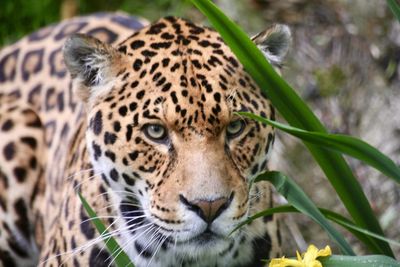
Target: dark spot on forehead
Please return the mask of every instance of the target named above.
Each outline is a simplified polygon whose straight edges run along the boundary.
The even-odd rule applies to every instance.
[[[141,100],[144,96],[145,94],[145,92],[146,91],[143,90],[139,91],[136,95],[137,99]]]
[[[161,22],[159,23],[153,24],[146,33],[147,34],[159,34],[162,30],[163,29],[166,27],[166,24]]]
[[[162,63],[163,67],[167,67],[170,61],[170,59],[168,58],[164,58],[162,61]]]
[[[136,59],[133,64],[133,68],[135,71],[139,71],[143,64],[143,61],[140,59]]]
[[[133,41],[130,45],[130,47],[134,50],[135,50],[144,46],[145,44],[146,43],[142,40],[137,40]]]
[[[118,109],[118,113],[122,116],[124,116],[122,117],[126,116],[128,110],[126,106],[122,106]]]
[[[156,64],[155,62],[152,66],[151,65],[150,74],[153,74],[156,69],[158,68],[159,64],[157,61]]]
[[[118,48],[119,53],[120,52],[126,54],[127,50],[127,47],[125,45]]]
[[[207,40],[203,40],[197,43],[199,44],[199,45],[203,47],[207,47],[210,46],[210,42]]]
[[[143,50],[141,53],[143,56],[148,57],[152,57],[158,54],[156,53],[158,52],[156,52],[149,50],[145,49],[147,50]]]
[[[165,33],[161,34],[161,38],[168,40],[174,39],[175,37],[176,36],[167,32],[163,32]]]
[[[156,43],[153,43],[149,46],[152,48],[157,50],[160,49],[165,49],[169,48],[172,44],[172,42],[160,42]]]
[[[164,85],[162,89],[163,92],[165,92],[169,91],[170,87],[171,89],[172,84],[170,83],[168,83]]]

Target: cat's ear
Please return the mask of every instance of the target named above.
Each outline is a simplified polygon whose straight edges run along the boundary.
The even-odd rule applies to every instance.
[[[263,53],[270,63],[276,67],[280,67],[282,63],[284,58],[289,50],[292,41],[290,29],[287,25],[280,24],[276,24],[259,33],[251,38],[252,40]]]
[[[120,68],[121,54],[116,49],[109,45],[102,42],[95,38],[82,34],[73,34],[66,41],[63,48],[64,62],[71,75],[77,95],[86,102],[96,90],[105,85],[115,76]]]

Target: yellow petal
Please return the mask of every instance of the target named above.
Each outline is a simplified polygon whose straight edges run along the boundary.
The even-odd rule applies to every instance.
[[[311,244],[307,249],[307,251],[303,254],[303,258],[298,251],[296,251],[297,259],[297,260],[292,259],[288,259],[284,257],[277,259],[272,259],[269,264],[269,267],[323,267],[321,263],[316,259],[319,257],[323,257],[331,255],[331,250],[329,246],[327,246],[323,249],[322,250],[318,250],[318,248]]]
[[[302,258],[299,252],[297,251],[296,250],[297,259],[298,261],[302,261]]]
[[[307,264],[311,266],[313,261],[315,261],[318,257],[322,257],[331,255],[331,250],[329,246],[327,246],[323,249],[322,250],[318,250],[318,248],[313,245],[310,245],[307,250],[303,257],[304,257],[303,261],[307,266]],[[318,266],[320,266],[319,264]]]
[[[279,259],[272,259],[269,264],[269,267],[306,267],[301,261],[290,259],[288,259],[284,257],[283,257]]]
[[[329,246],[327,246],[323,249],[318,251],[317,256],[317,257],[321,257],[330,256],[332,254],[331,250]]]
[[[313,245],[309,245],[306,252],[303,257],[304,257],[303,261],[307,266],[307,264],[311,264],[318,256],[318,248]]]

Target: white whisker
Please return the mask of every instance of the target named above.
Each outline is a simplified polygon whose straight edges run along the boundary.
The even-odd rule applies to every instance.
[[[108,267],[114,262],[115,258],[119,256],[122,252],[123,251],[125,251],[126,247],[131,243],[138,239],[141,236],[145,234],[150,231],[155,226],[151,223],[148,224],[144,226],[148,227],[149,225],[151,226],[147,229],[143,231],[137,236],[132,236],[134,237],[130,239],[124,243],[125,244],[120,245],[119,249],[118,249],[107,258],[107,260],[111,257],[113,258]],[[113,254],[117,253],[116,254],[116,255]],[[135,230],[137,230],[136,228]]]
[[[159,242],[157,246],[156,244],[156,249],[153,254],[150,260],[147,265],[147,267],[150,267],[153,260],[154,259],[155,259],[156,254],[157,254],[164,243],[170,236],[171,235],[166,235],[164,238],[160,237],[160,241]]]

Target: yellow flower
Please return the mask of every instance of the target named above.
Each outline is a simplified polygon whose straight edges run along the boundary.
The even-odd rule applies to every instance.
[[[288,259],[284,257],[277,259],[272,259],[269,264],[269,267],[323,267],[320,261],[317,260],[318,257],[323,257],[332,255],[331,254],[331,250],[329,246],[327,246],[323,249],[322,250],[318,250],[318,248],[313,245],[310,245],[305,253],[301,256],[297,250],[296,252],[297,256],[297,260],[293,259]]]

